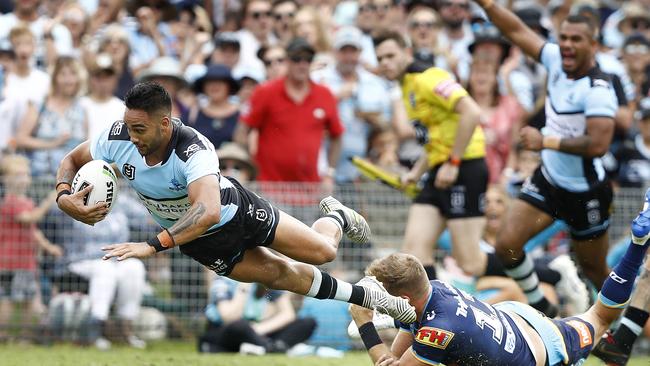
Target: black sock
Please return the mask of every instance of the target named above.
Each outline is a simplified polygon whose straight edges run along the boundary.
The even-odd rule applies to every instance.
[[[646,322],[650,314],[648,312],[641,309],[630,306],[625,311],[619,327],[614,334],[614,338],[616,342],[625,352],[629,353],[632,349],[635,341],[642,332]]]
[[[541,261],[534,261],[534,267],[537,274],[540,282],[548,283],[554,286],[561,280],[561,274],[555,270],[551,269],[548,264]]]
[[[502,263],[498,257],[493,253],[487,253],[487,263],[485,272],[483,276],[492,276],[507,277],[507,275],[504,271],[504,267]]]
[[[424,268],[426,273],[429,280],[433,280],[437,279],[435,266],[433,265],[424,265]]]
[[[349,224],[346,219],[346,217],[343,211],[343,210],[338,209],[340,210],[335,210],[335,212],[339,213],[340,216],[343,222],[343,229],[347,229],[347,228]]]
[[[314,278],[310,289],[306,296],[313,297],[319,299],[334,299],[344,301],[362,306],[365,306],[364,302],[366,298],[366,291],[364,287],[356,285],[350,284],[344,281],[338,280],[327,273],[318,269],[319,268],[313,267]]]

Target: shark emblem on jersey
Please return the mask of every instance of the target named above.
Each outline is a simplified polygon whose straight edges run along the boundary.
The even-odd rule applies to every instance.
[[[421,327],[418,331],[414,339],[419,343],[436,348],[441,349],[446,349],[450,342],[453,338],[455,334],[449,331],[437,328],[429,327]]]

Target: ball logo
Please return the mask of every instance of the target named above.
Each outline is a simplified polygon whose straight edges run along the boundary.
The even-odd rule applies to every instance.
[[[112,181],[107,181],[106,184],[106,200],[107,208],[110,208],[112,204],[114,195],[114,182]]]

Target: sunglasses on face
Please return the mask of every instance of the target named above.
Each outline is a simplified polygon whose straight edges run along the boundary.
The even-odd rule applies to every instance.
[[[305,54],[306,55],[302,55],[298,54],[300,55],[293,55],[289,57],[290,60],[295,63],[305,62],[310,63],[313,61],[314,56]]]
[[[290,20],[293,19],[294,15],[296,15],[292,12],[288,12],[290,13],[276,13],[273,15],[276,21],[280,21],[284,19]]]
[[[455,7],[466,10],[469,9],[469,4],[467,3],[456,3],[449,1],[444,1],[446,2],[442,2],[441,6],[444,7]]]
[[[359,11],[362,12],[371,12],[382,11],[384,12],[389,10],[391,6],[391,5],[387,4],[381,5],[370,4],[366,4],[359,7]]]
[[[409,24],[409,26],[412,30],[413,29],[421,28],[432,29],[438,24],[434,22],[422,22],[414,21]]]
[[[267,18],[272,16],[272,11],[260,12],[254,11],[256,12],[251,12],[250,15],[253,19],[257,20],[261,18]]]
[[[263,62],[267,67],[271,66],[273,64],[281,64],[285,62],[287,60],[283,57],[279,57],[279,58],[268,59],[264,59]]]
[[[645,19],[633,19],[630,21],[630,25],[633,29],[638,30],[645,30],[649,28],[650,28],[650,22],[649,22]]]

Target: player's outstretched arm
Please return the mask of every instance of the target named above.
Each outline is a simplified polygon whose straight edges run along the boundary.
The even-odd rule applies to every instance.
[[[106,260],[115,257],[120,261],[131,257],[142,258],[150,256],[157,252],[190,242],[206,232],[211,227],[219,222],[221,210],[219,177],[215,175],[207,175],[196,180],[188,185],[188,195],[191,206],[185,214],[173,225],[145,243],[126,243],[109,245],[102,248],[106,253],[102,259]]]
[[[519,47],[528,55],[539,61],[541,50],[545,42],[540,36],[522,22],[514,13],[498,4],[495,0],[477,0],[476,2],[483,8],[490,19],[503,34],[514,44]]]
[[[378,335],[372,321],[373,317],[373,311],[356,305],[350,305],[349,311],[355,323],[359,328],[361,337],[372,361],[375,366],[414,366],[425,365],[414,357],[403,357],[410,352],[406,352],[412,344],[413,336],[409,333],[400,331],[395,338],[392,346],[390,350],[381,340]]]
[[[108,214],[108,208],[106,203],[99,203],[89,206],[84,205],[84,197],[91,192],[93,186],[89,186],[82,190],[71,194],[72,181],[76,173],[83,165],[92,160],[92,156],[90,152],[90,143],[87,141],[80,144],[65,156],[61,162],[57,171],[56,187],[57,195],[56,203],[60,209],[73,218],[86,224],[93,225],[103,219]]]
[[[591,117],[586,120],[586,131],[585,135],[573,137],[546,136],[542,136],[539,130],[528,126],[523,128],[520,133],[522,144],[526,149],[537,151],[544,149],[550,149],[581,156],[588,157],[599,157],[604,155],[608,150],[614,131],[614,122],[612,118],[608,117]]]

